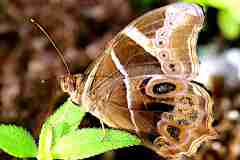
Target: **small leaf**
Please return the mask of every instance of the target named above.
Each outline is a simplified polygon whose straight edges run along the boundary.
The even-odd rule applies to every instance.
[[[218,15],[218,20],[219,26],[222,32],[227,39],[232,40],[237,39],[240,34],[240,26],[238,22],[232,17],[232,14],[227,11],[220,11]]]
[[[53,130],[53,144],[59,140],[62,136],[77,129],[78,126],[83,118],[85,114],[85,113],[81,107],[76,105],[69,99],[49,118],[46,123],[48,123],[48,126],[51,126]]]
[[[0,149],[13,156],[20,158],[25,158],[36,157],[37,153],[37,147],[32,136],[24,129],[23,128],[12,125],[0,125]]]
[[[52,160],[51,154],[52,138],[52,127],[46,123],[47,124],[44,124],[41,130],[41,131],[39,138],[38,158],[38,160]]]
[[[102,129],[88,128],[87,129],[83,129],[75,131],[62,137],[59,141],[52,149],[52,154],[55,159],[72,159],[70,160],[78,159],[82,159],[86,158],[112,150],[120,148],[127,147],[135,145],[140,145],[141,141],[135,136],[123,131],[116,130],[110,129],[106,129],[106,134],[104,138],[103,137],[103,133]]]

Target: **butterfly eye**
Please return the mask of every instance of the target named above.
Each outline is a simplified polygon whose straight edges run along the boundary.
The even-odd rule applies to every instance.
[[[68,76],[64,76],[60,77],[60,81],[62,90],[65,92],[71,92],[71,93],[75,91],[76,89],[76,81],[77,79],[72,75]]]

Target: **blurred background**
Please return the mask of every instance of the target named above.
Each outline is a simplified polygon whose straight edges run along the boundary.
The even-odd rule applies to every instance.
[[[150,10],[175,2],[174,0],[33,0],[0,0],[0,123],[11,123],[23,126],[29,130],[36,138],[42,123],[60,104],[66,100],[67,96],[61,91],[57,77],[66,74],[65,69],[58,57],[55,50],[45,36],[38,31],[29,21],[31,17],[35,18],[40,24],[44,26],[51,35],[60,49],[63,51],[72,73],[76,73],[83,72],[92,61],[102,52],[108,41],[112,39],[120,30],[135,18]],[[212,91],[214,100],[214,113],[215,118],[214,125],[221,134],[219,139],[211,143],[206,143],[201,146],[198,152],[193,158],[197,160],[235,160],[240,159],[240,128],[240,0],[186,0],[185,1],[197,3],[202,5],[206,13],[206,20],[205,25],[199,36],[198,45],[198,53],[200,57],[201,65],[201,71],[197,80],[205,85]],[[122,149],[97,156],[89,159],[96,160],[118,160],[127,159],[156,160],[163,159],[151,151],[143,147],[133,147]],[[100,126],[98,120],[90,115],[87,115],[81,127],[87,127]],[[1,159],[15,159],[0,151],[0,155]]]

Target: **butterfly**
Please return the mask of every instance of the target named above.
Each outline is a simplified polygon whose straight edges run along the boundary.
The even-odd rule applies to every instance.
[[[114,128],[123,129],[136,134],[140,137],[144,145],[164,157],[175,157],[181,155],[190,156],[195,153],[202,142],[216,138],[217,133],[212,126],[213,119],[212,112],[213,102],[207,90],[202,85],[192,80],[198,75],[199,69],[199,63],[196,51],[196,46],[198,34],[204,23],[204,14],[202,10],[199,6],[193,4],[179,3],[174,3],[149,12],[138,18],[131,23],[115,36],[103,53],[84,74],[66,75],[61,78],[61,86],[64,92],[68,92],[72,101],[77,104],[81,104],[85,110],[98,118],[109,126]]]

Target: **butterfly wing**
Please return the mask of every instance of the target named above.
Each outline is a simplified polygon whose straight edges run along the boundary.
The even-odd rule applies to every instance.
[[[189,155],[195,152],[201,142],[214,137],[215,133],[211,126],[212,103],[211,99],[204,89],[195,84],[189,82],[198,74],[198,62],[196,52],[196,48],[197,34],[203,23],[203,12],[198,6],[187,4],[177,3],[153,11],[146,14],[134,21],[115,37],[102,56],[93,67],[85,83],[83,94],[81,98],[84,107],[87,107],[88,111],[102,120],[111,127],[126,129],[137,133],[142,137],[145,144],[160,154],[167,157],[172,157],[182,153]]]
[[[116,37],[112,42],[108,53],[117,70],[123,76],[121,85],[125,87],[116,89],[114,85],[112,86],[111,95],[104,104],[105,110],[101,115],[108,114],[102,117],[113,117],[109,122],[110,126],[133,130],[144,139],[144,143],[158,153],[167,157],[171,157],[181,153],[188,155],[193,154],[201,142],[215,137],[215,132],[211,126],[212,121],[211,114],[212,103],[211,99],[204,89],[196,85],[188,82],[197,75],[199,66],[197,58],[196,49],[197,34],[202,26],[204,17],[201,9],[194,5],[178,3],[155,10],[146,14],[134,21],[121,32]],[[124,118],[120,119],[122,114],[131,125],[121,122]],[[124,93],[122,97],[113,95],[120,92]],[[117,115],[115,120],[115,115],[113,110],[116,110]],[[154,93],[154,86],[156,91],[161,93]]]
[[[178,3],[157,9],[146,14],[137,19],[130,24],[112,40],[108,47],[101,58],[97,62],[93,68],[97,68],[91,71],[91,74],[88,79],[90,79],[85,88],[89,91],[85,93],[93,92],[102,83],[114,75],[118,76],[121,75],[130,77],[134,77],[144,75],[150,75],[157,74],[164,75],[186,79],[192,79],[198,72],[198,66],[199,66],[196,53],[196,48],[197,34],[203,23],[203,13],[201,9],[194,5],[181,3]]]
[[[191,155],[196,152],[196,150],[202,142],[216,137],[216,133],[211,126],[213,120],[212,117],[212,101],[205,89],[194,83],[185,84],[180,79],[167,79],[161,76],[157,77],[155,76],[151,77],[144,75],[128,79],[132,82],[130,88],[131,92],[133,96],[130,102],[133,107],[129,108],[129,101],[123,76],[102,83],[97,90],[95,99],[91,101],[91,108],[90,113],[102,120],[108,125],[115,128],[125,129],[138,134],[142,139],[144,144],[164,157],[173,157],[180,154]],[[162,84],[167,82],[176,85],[177,90],[164,90],[165,94],[155,94],[151,92],[154,88],[154,84]]]
[[[120,64],[124,65],[124,69],[131,71],[131,67],[135,67],[137,61],[140,66],[142,60],[147,56],[151,56],[154,58],[150,61],[155,65],[158,63],[162,70],[157,69],[158,74],[164,74],[182,78],[191,79],[198,74],[199,63],[197,58],[196,49],[197,35],[203,24],[204,18],[203,12],[201,8],[195,5],[180,3],[176,3],[150,12],[142,16],[134,21],[123,30],[113,41],[111,47],[114,53],[119,60]]]

